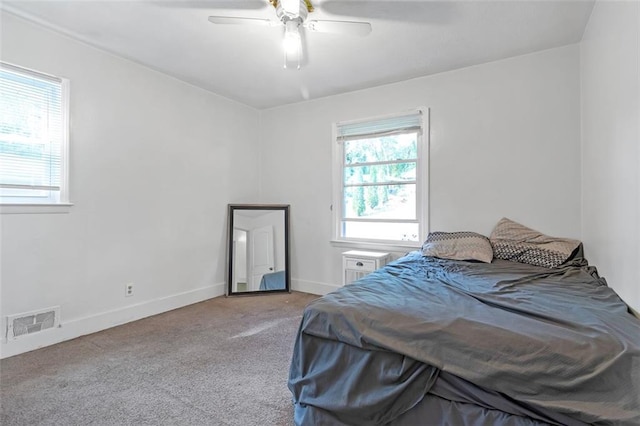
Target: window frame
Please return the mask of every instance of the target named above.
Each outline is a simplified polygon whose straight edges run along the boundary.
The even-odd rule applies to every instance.
[[[0,68],[16,73],[43,80],[52,81],[60,84],[61,96],[61,131],[60,154],[60,187],[57,201],[52,201],[50,197],[46,202],[37,202],[32,198],[26,197],[25,202],[14,202],[16,201],[4,202],[0,199],[0,214],[58,213],[67,213],[72,205],[69,194],[69,168],[70,152],[69,148],[70,128],[70,83],[69,79],[38,71],[3,61],[0,61]]]
[[[332,203],[331,207],[332,215],[332,236],[330,241],[333,245],[345,247],[379,249],[400,251],[408,249],[415,249],[420,247],[429,230],[429,108],[421,107],[397,113],[347,121],[336,122],[332,124]],[[418,230],[418,241],[389,240],[356,238],[343,236],[341,232],[343,219],[345,219],[343,202],[344,198],[344,171],[346,166],[344,162],[344,145],[340,140],[338,133],[339,126],[360,123],[374,122],[380,120],[406,116],[419,113],[420,117],[420,130],[417,136],[416,185],[416,202]]]

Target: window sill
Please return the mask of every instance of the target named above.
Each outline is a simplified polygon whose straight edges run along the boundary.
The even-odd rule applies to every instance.
[[[411,251],[419,250],[421,248],[421,244],[416,242],[414,243],[406,242],[408,243],[382,243],[359,241],[331,240],[330,242],[333,247],[341,247],[355,249],[360,249],[392,252],[405,253]]]
[[[64,214],[69,213],[73,204],[69,203],[59,203],[57,204],[0,204],[0,214]]]

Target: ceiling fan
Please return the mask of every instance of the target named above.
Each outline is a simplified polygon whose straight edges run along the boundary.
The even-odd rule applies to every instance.
[[[365,22],[322,20],[307,20],[307,15],[315,10],[310,0],[267,0],[275,9],[276,16],[279,21],[273,21],[269,19],[221,16],[209,16],[209,21],[215,24],[232,24],[249,25],[280,26],[284,27],[283,45],[284,49],[284,67],[287,68],[291,65],[296,65],[296,69],[300,69],[302,54],[301,27],[313,32],[317,32],[366,36],[371,32],[371,23]]]

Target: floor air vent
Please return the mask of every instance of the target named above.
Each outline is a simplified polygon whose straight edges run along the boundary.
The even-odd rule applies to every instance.
[[[57,327],[59,325],[60,307],[59,306],[37,311],[9,316],[7,318],[7,338],[14,339],[23,336],[40,332],[49,329]]]

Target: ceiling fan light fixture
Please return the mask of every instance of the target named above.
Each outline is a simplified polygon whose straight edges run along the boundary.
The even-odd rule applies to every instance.
[[[284,55],[284,67],[288,68],[287,64],[293,63],[297,63],[297,68],[300,69],[300,61],[302,46],[301,36],[299,31],[300,21],[298,20],[288,20],[285,24],[285,29],[283,41]]]
[[[291,20],[286,22],[283,42],[283,46],[286,53],[293,54],[299,51],[301,44],[301,38],[299,30],[299,22]]]

